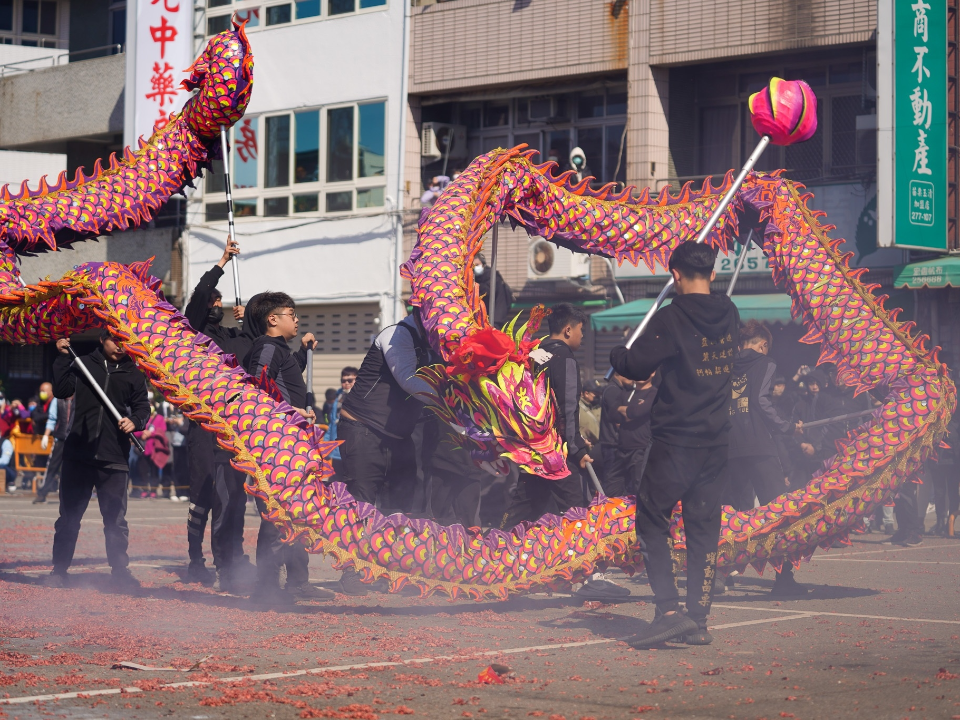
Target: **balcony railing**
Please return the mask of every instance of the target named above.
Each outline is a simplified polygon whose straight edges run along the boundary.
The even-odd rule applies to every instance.
[[[28,59],[10,63],[0,64],[0,78],[11,75],[45,69],[80,60],[120,54],[124,53],[124,47],[121,43],[90,48],[78,51],[67,52],[45,57]]]

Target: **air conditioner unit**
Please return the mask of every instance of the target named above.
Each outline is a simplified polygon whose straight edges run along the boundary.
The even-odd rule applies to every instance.
[[[575,253],[565,248],[559,247],[543,239],[538,239],[531,242],[528,251],[528,261],[527,276],[529,280],[555,280],[560,279],[583,278],[589,276],[590,268],[590,256],[582,253]]]
[[[421,137],[421,157],[433,160],[439,160],[446,156],[449,151],[449,159],[464,159],[467,155],[467,136],[466,127],[462,125],[455,125],[443,123],[428,122],[422,124]]]

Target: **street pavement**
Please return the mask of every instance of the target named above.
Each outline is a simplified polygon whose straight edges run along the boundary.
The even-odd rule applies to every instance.
[[[862,535],[848,547],[818,553],[796,576],[815,590],[804,601],[770,601],[771,571],[759,578],[751,569],[735,589],[718,598],[710,621],[715,643],[703,648],[676,644],[638,652],[617,639],[636,632],[653,617],[652,595],[644,580],[613,574],[632,591],[630,602],[597,607],[566,595],[537,594],[498,602],[456,601],[380,594],[300,604],[284,611],[258,609],[248,600],[186,582],[186,504],[157,500],[130,500],[131,569],[145,586],[137,596],[110,592],[99,514],[94,500],[85,517],[69,589],[49,589],[39,584],[49,567],[56,502],[32,506],[29,496],[0,496],[0,717],[21,718],[383,718],[398,715],[432,718],[541,718],[548,720],[703,718],[960,718],[960,542],[932,537],[915,549],[880,544],[885,535]],[[311,557],[311,579],[333,589],[338,575],[327,558]],[[259,519],[248,504],[245,550],[253,554]],[[508,668],[501,685],[478,682],[478,676],[494,663]],[[122,669],[120,662],[134,662],[149,669]]]

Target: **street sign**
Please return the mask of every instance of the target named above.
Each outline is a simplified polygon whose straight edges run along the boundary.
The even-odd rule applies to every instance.
[[[947,252],[947,113],[947,72],[946,0],[893,0],[893,138],[894,152],[893,175],[893,246]]]

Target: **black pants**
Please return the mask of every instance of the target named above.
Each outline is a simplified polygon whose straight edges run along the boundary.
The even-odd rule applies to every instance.
[[[671,514],[678,501],[682,501],[682,512],[686,538],[687,578],[687,612],[695,619],[705,618],[710,612],[721,521],[721,499],[724,489],[728,446],[697,448],[673,446],[654,439],[638,493],[636,524],[638,534],[647,551],[647,570],[658,608],[663,612],[678,610],[679,594],[673,569],[669,536]]]
[[[513,493],[500,526],[504,530],[510,531],[519,523],[525,521],[535,521],[548,512],[555,512],[561,515],[571,508],[579,506],[583,498],[583,491],[580,467],[571,461],[567,461],[569,475],[559,480],[551,480],[521,471],[516,488]]]
[[[416,461],[412,440],[393,438],[375,431],[363,424],[341,416],[338,426],[338,439],[344,440],[340,450],[341,458],[347,478],[346,484],[349,491],[356,499],[371,504],[376,504],[378,496],[386,490],[388,478],[391,489],[391,498],[384,501],[384,505],[404,509],[403,494],[412,499],[417,482]]]
[[[43,481],[37,488],[37,499],[45,500],[48,494],[55,491],[59,485],[62,471],[63,459],[64,441],[59,439],[54,439],[54,444],[46,466],[46,470]]]
[[[944,465],[936,464],[931,471],[937,519],[938,523],[946,523],[950,514],[956,514],[960,503],[960,468],[955,465]]]
[[[747,456],[728,459],[728,481],[725,494],[730,498],[729,504],[739,511],[753,510],[754,505],[753,500],[755,495],[761,505],[766,505],[788,491],[785,481],[786,476],[783,470],[778,456]],[[779,576],[793,577],[793,568],[791,562],[784,562]]]
[[[438,421],[437,441],[432,448],[425,447],[425,473],[429,478],[431,517],[443,525],[458,523],[468,528],[480,525],[481,471],[473,463],[468,453],[454,443],[451,431]]]
[[[922,534],[924,530],[924,523],[920,517],[918,505],[918,485],[909,479],[901,486],[895,502],[895,511],[899,534],[909,536]]]
[[[97,491],[97,497],[103,521],[107,560],[114,570],[126,568],[129,562],[127,553],[129,532],[126,520],[128,473],[123,470],[114,470],[67,460],[63,464],[60,492],[60,515],[55,524],[55,533],[53,547],[53,572],[65,572],[72,562],[81,525],[81,520],[88,506],[94,487]]]
[[[244,489],[244,476],[230,465],[224,456],[223,461],[216,457],[212,435],[198,426],[192,426],[188,438],[188,447],[190,466],[190,500],[187,525],[188,537],[188,552],[191,562],[203,561],[202,545],[208,519],[212,513],[211,538],[210,542],[214,563],[218,570],[227,571],[232,565],[234,558],[243,554],[242,546],[246,495]]]
[[[278,587],[280,568],[285,564],[287,571],[287,587],[304,585],[309,579],[309,556],[305,548],[299,541],[289,544],[282,542],[280,531],[270,522],[262,518],[267,509],[264,501],[257,497],[256,501],[258,510],[261,514],[261,522],[257,540],[256,561],[258,582],[261,589]]]
[[[606,495],[610,497],[621,497],[631,494],[635,494],[638,490],[649,451],[649,446],[631,449],[617,449],[614,454],[612,473],[608,473],[602,484]]]

